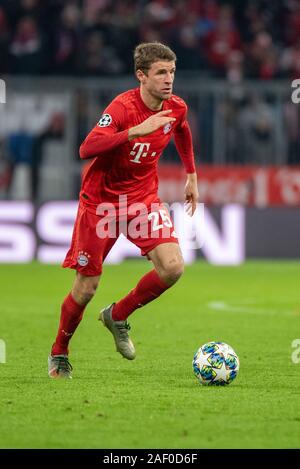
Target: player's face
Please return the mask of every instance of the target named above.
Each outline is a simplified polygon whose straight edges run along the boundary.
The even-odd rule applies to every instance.
[[[142,83],[143,85],[150,95],[157,99],[163,100],[168,99],[171,97],[173,89],[173,85],[176,67],[174,61],[157,61],[159,62],[152,63],[147,75],[143,74],[143,79]]]

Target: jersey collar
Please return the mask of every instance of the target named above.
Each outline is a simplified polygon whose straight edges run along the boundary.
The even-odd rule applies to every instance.
[[[153,114],[160,112],[166,109],[166,100],[163,101],[162,109],[158,111],[155,111],[149,108],[144,102],[141,97],[140,90],[140,88],[138,87],[136,88],[135,89],[135,93],[138,100],[141,106],[144,110]]]

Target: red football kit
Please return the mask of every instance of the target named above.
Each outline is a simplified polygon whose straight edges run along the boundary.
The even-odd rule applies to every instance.
[[[102,263],[121,232],[141,249],[142,254],[145,255],[159,244],[168,242],[179,243],[168,213],[158,197],[158,182],[157,167],[159,158],[173,135],[176,147],[188,174],[195,172],[194,156],[191,132],[186,118],[187,112],[187,104],[175,94],[163,102],[162,110],[171,109],[170,117],[175,117],[176,121],[169,123],[146,136],[128,140],[128,129],[140,124],[149,117],[157,113],[146,106],[141,97],[139,87],[128,91],[117,96],[105,110],[98,123],[85,139],[80,148],[80,159],[93,159],[84,172],[79,207],[74,229],[71,247],[62,266],[73,268],[87,276],[101,275]],[[120,221],[125,215],[127,227],[137,213],[128,208],[142,202],[148,208],[142,223],[144,229],[141,237],[132,236]],[[105,237],[99,234],[99,225],[105,213],[101,208],[104,203],[114,208],[117,230],[113,230]]]

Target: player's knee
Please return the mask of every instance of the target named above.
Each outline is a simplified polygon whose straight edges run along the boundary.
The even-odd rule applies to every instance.
[[[165,265],[163,269],[162,276],[166,283],[171,286],[172,285],[177,282],[182,275],[184,271],[184,265],[183,260],[176,260],[172,261],[171,261]]]
[[[89,302],[94,296],[96,292],[98,286],[98,282],[91,282],[86,285],[85,286],[82,292],[83,295],[87,302]]]
[[[85,280],[81,282],[79,287],[77,290],[77,297],[79,301],[77,301],[81,304],[85,304],[89,303],[95,294],[97,290],[98,284],[98,280],[94,279],[85,279]]]

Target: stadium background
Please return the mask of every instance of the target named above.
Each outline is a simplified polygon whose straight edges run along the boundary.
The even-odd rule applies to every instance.
[[[290,344],[296,333],[290,334],[290,324],[286,315],[296,313],[290,321],[299,321],[298,263],[284,263],[283,259],[298,260],[300,255],[300,105],[292,102],[292,81],[300,77],[300,0],[223,0],[15,0],[0,0],[0,77],[6,83],[6,103],[0,103],[0,254],[3,310],[0,337],[6,340],[9,354],[7,364],[0,369],[8,384],[2,399],[3,423],[8,419],[9,431],[3,426],[1,447],[99,447],[148,447],[199,447],[295,447],[299,445],[295,395],[299,381],[297,368],[290,363]],[[136,375],[125,363],[110,362],[110,341],[101,343],[106,355],[98,371],[105,384],[121,392],[119,377],[129,379],[127,392],[132,393],[133,380],[146,404],[141,404],[138,395],[135,419],[142,422],[146,413],[157,422],[145,420],[144,440],[140,440],[138,424],[133,436],[128,427],[128,439],[115,435],[115,427],[106,417],[106,410],[97,410],[93,399],[99,390],[87,371],[91,364],[83,353],[90,345],[96,350],[99,345],[90,333],[91,319],[87,319],[74,341],[75,364],[90,385],[91,393],[79,380],[81,410],[74,416],[75,400],[70,391],[58,384],[72,404],[58,403],[66,424],[53,432],[57,412],[40,361],[55,331],[60,301],[71,284],[72,272],[63,271],[57,266],[67,250],[72,231],[83,164],[78,155],[78,147],[115,95],[137,85],[133,73],[132,50],[138,42],[158,40],[175,49],[178,59],[174,92],[184,98],[188,104],[199,178],[200,201],[205,203],[205,222],[209,228],[208,238],[202,249],[185,250],[185,259],[196,270],[186,270],[191,291],[186,284],[152,310],[158,325],[153,334],[160,372],[151,363],[147,375],[142,367]],[[178,385],[179,398],[171,388],[191,374],[179,360],[183,357],[190,363],[191,349],[212,337],[220,337],[237,347],[245,370],[240,383],[231,391],[237,407],[224,415],[224,401],[230,408],[230,396],[202,393],[198,402],[199,422],[194,421],[196,415],[191,398],[197,400],[198,390]],[[184,173],[172,142],[165,152],[160,165],[160,194],[167,203],[182,201]],[[124,263],[115,270],[107,268],[103,286],[105,296],[113,284],[128,290],[146,266]],[[173,302],[185,311],[185,319],[192,332],[183,339],[179,339],[183,325],[178,317],[172,333],[166,333],[170,319],[161,314],[160,307],[175,315]],[[137,250],[122,242],[109,259],[113,264],[138,255]],[[116,413],[114,425],[134,424],[126,408],[112,408],[107,400],[108,413]],[[144,314],[135,320],[141,342],[147,343],[147,324]],[[115,438],[102,431],[101,441],[92,421],[93,411]],[[269,366],[272,354],[280,354],[275,382]],[[194,260],[203,256],[211,264],[236,266],[223,271]],[[224,299],[208,312],[201,300]],[[165,349],[160,345],[166,341],[173,352],[165,364]],[[144,345],[141,362],[151,356],[152,351]],[[172,430],[164,412],[168,404],[171,409]],[[195,308],[201,310],[201,329],[196,322]],[[214,438],[214,424],[222,429],[222,437]],[[202,408],[205,403],[211,408],[211,395],[215,399],[211,413]],[[30,413],[33,399],[41,415]],[[74,428],[86,431],[87,439],[73,432]],[[200,230],[201,220],[195,216],[194,231]],[[26,365],[33,378],[26,380],[23,375]],[[271,263],[255,263],[248,259],[269,259]],[[176,371],[172,382],[167,377],[173,365]],[[184,415],[188,421],[174,435]],[[21,392],[13,383],[21,375]],[[147,385],[153,394],[148,408]],[[111,363],[118,370],[118,376],[111,375]],[[267,334],[268,349],[260,350]],[[286,379],[287,373],[290,387],[278,384]],[[34,356],[25,355],[29,343]],[[221,314],[226,308],[231,324]],[[171,348],[176,330],[176,352]],[[177,407],[173,408],[167,397],[169,393]],[[19,396],[19,391],[28,397],[28,404]],[[251,418],[242,405],[250,406]],[[156,388],[157,372],[162,386]],[[161,407],[152,409],[155,398]],[[238,317],[241,310],[244,314],[242,324]],[[38,328],[43,328],[42,336],[37,337]],[[30,424],[29,412],[35,424]],[[200,296],[198,282],[202,285]]]
[[[7,104],[0,107],[0,222],[34,225],[33,208],[17,205],[12,206],[29,213],[13,217],[8,201],[32,201],[36,208],[48,201],[77,200],[83,163],[78,159],[78,147],[107,104],[115,95],[138,84],[133,77],[132,50],[137,42],[156,40],[168,43],[179,55],[175,91],[187,101],[199,174],[200,201],[206,204],[217,221],[222,215],[222,207],[228,204],[241,204],[244,208],[243,221],[237,222],[243,232],[240,236],[244,252],[231,257],[233,263],[246,257],[293,258],[300,255],[297,209],[300,202],[299,164],[300,152],[300,107],[292,102],[292,80],[300,77],[300,7],[298,1],[163,1],[126,1],[90,0],[73,2],[24,0],[12,2],[2,0],[0,8],[0,73],[7,85]],[[164,154],[161,164],[161,196],[167,202],[181,200],[184,177],[174,145],[170,145]],[[0,248],[1,261],[14,260],[18,247],[9,252],[7,246]],[[69,236],[64,231],[56,243],[67,246],[72,226],[70,220],[59,220],[60,225],[69,222]],[[36,245],[52,239],[51,233],[43,241],[37,228],[33,226]],[[40,255],[31,253],[29,244],[27,258]]]

